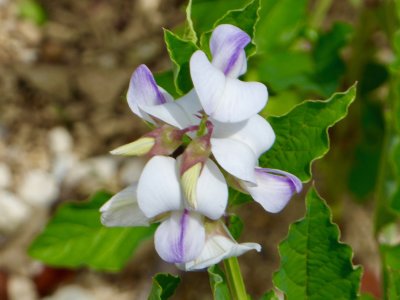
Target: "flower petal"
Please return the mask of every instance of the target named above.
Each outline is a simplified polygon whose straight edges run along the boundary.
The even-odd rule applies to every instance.
[[[251,182],[255,183],[256,181],[254,169],[257,164],[257,157],[250,147],[244,143],[240,141],[232,139],[226,139],[211,138],[211,149],[212,153],[219,164],[225,170],[232,175],[242,180]]]
[[[190,90],[187,94],[176,100],[176,102],[180,105],[187,115],[187,117],[191,120],[191,124],[189,125],[194,125],[199,123],[200,120],[198,116],[201,111],[203,111],[203,108],[196,93],[195,89]]]
[[[215,220],[221,217],[225,211],[227,205],[228,199],[228,189],[227,184],[223,175],[217,166],[212,160],[208,159],[205,164],[201,173],[198,179],[197,186],[197,208],[196,210],[209,218]]]
[[[136,191],[137,193],[137,184],[133,184],[116,194],[100,208],[101,216],[101,221],[103,225],[110,227],[118,227],[141,226],[149,226],[149,220],[140,209],[137,202]]]
[[[137,191],[138,204],[140,208],[148,218],[152,218],[162,213],[175,210],[180,210],[183,206],[183,199],[180,186],[175,159],[170,157],[160,156],[154,156],[145,166],[139,179]]]
[[[225,259],[234,256],[239,256],[250,250],[255,250],[260,253],[262,247],[256,243],[246,243],[238,244],[230,235],[227,231],[226,227],[223,225],[225,232],[217,234],[211,234],[206,236],[206,242],[199,256],[195,259],[185,264],[178,265],[183,269],[187,271],[197,270],[206,268],[212,265],[216,264]]]
[[[212,64],[222,71],[226,75],[233,78],[236,78],[246,72],[247,66],[246,55],[244,49],[251,40],[250,36],[239,28],[229,24],[222,24],[215,28],[212,34],[210,42],[210,49],[213,57]]]
[[[174,102],[173,102],[163,104],[159,105],[147,106],[144,105],[140,106],[140,110],[143,111],[152,117],[154,117],[168,124],[181,129],[189,126],[191,122],[187,115],[183,109],[178,103]]]
[[[161,223],[155,234],[155,248],[161,258],[167,262],[172,263],[184,263],[195,259],[201,252],[205,242],[205,231],[202,218],[199,214],[185,210],[182,212],[175,212],[171,214],[171,217]]]
[[[214,119],[221,122],[238,122],[243,121],[257,114],[265,105],[267,101],[268,95],[266,87],[262,84],[257,82],[243,82],[237,79],[227,77],[217,68],[209,62],[203,51],[196,51],[192,56],[190,62],[190,69],[193,83],[197,94],[205,112]]]
[[[162,88],[158,87],[150,70],[144,65],[140,65],[134,72],[131,77],[130,83],[127,94],[128,105],[135,114],[142,118],[146,118],[146,116],[141,112],[139,108],[144,105],[147,106],[157,105],[173,101],[172,100],[172,97],[164,90]]]
[[[257,182],[256,186],[249,185],[248,183],[242,182],[242,187],[250,193],[254,200],[262,205],[265,210],[274,213],[281,211],[286,205],[294,194],[300,192],[302,188],[302,183],[297,177],[289,173],[280,170],[270,169],[256,168],[255,171]]]
[[[273,130],[269,123],[264,118],[259,115],[255,115],[247,120],[242,122],[234,123],[222,123],[217,121],[213,121],[214,127],[213,136],[216,138],[228,138],[237,140],[242,142],[248,145],[253,151],[257,157],[258,157],[272,146],[275,140],[275,135]]]

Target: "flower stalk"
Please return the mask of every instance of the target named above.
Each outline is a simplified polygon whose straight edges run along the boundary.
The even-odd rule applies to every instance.
[[[231,295],[232,299],[237,300],[241,300],[248,299],[248,298],[244,283],[240,268],[237,257],[234,256],[224,260],[224,264],[228,285]]]

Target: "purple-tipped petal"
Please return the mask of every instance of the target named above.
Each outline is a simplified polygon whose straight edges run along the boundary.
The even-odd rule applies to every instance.
[[[173,212],[169,218],[161,223],[155,234],[155,248],[161,258],[167,262],[172,263],[185,263],[195,259],[202,251],[205,241],[205,231],[202,218],[199,214],[186,210],[179,212]]]
[[[228,24],[222,24],[215,28],[212,34],[210,42],[210,48],[213,58],[211,63],[229,77],[236,78],[246,72],[247,66],[246,55],[244,49],[251,40],[250,36],[239,28]]]
[[[163,104],[172,101],[172,97],[164,90],[162,88],[158,87],[150,70],[144,65],[140,65],[134,72],[131,77],[129,88],[127,94],[128,105],[135,114],[142,118],[148,118],[140,109],[141,106],[150,106]]]
[[[194,87],[205,112],[211,117],[218,121],[230,123],[235,122],[240,122],[246,120],[255,115],[265,106],[268,98],[268,93],[266,88],[263,84],[256,82],[244,82],[233,78],[227,77],[217,68],[209,62],[203,51],[196,51],[192,56],[190,62],[190,71]]]
[[[257,184],[256,186],[249,185],[248,183],[242,182],[242,187],[252,196],[254,200],[262,205],[265,210],[274,213],[281,211],[286,205],[294,194],[300,192],[302,188],[302,183],[297,177],[287,172],[281,171],[282,170],[270,169],[256,168],[255,173]]]
[[[196,210],[209,218],[215,220],[221,217],[223,214],[227,205],[228,199],[228,190],[227,185],[225,179],[223,175],[215,163],[209,159],[208,159],[205,164],[203,169],[198,179],[197,186],[197,208]]]
[[[181,209],[183,206],[183,199],[181,191],[175,159],[170,157],[162,156],[154,156],[145,166],[139,179],[137,193],[139,207],[148,218],[152,218],[160,214],[171,211]]]
[[[213,137],[221,139],[231,139],[239,141],[249,146],[253,151],[257,157],[258,157],[272,146],[275,140],[275,135],[273,130],[270,124],[263,117],[256,115],[245,121],[236,123],[224,123],[213,121],[214,126]]]

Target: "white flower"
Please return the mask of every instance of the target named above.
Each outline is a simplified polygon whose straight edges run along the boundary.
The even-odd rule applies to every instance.
[[[201,252],[205,243],[205,237],[204,218],[215,220],[219,219],[224,213],[227,203],[228,194],[226,182],[218,168],[211,160],[207,161],[199,177],[197,185],[197,206],[195,210],[190,207],[182,192],[179,180],[179,162],[173,158],[162,156],[154,156],[146,165],[137,184],[117,194],[101,208],[102,218],[102,223],[107,226],[142,226],[158,220],[162,221],[155,234],[155,248],[161,258],[170,263],[184,263],[196,259]]]

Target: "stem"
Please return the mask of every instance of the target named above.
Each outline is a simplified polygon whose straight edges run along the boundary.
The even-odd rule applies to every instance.
[[[231,257],[225,260],[224,259],[224,264],[226,275],[227,280],[232,299],[237,300],[243,300],[248,299],[248,298],[245,287],[237,257]]]

